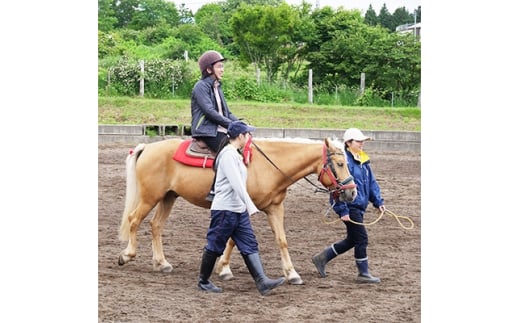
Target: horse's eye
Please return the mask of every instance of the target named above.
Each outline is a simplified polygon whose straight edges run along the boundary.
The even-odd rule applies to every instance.
[[[343,167],[344,165],[344,163],[342,162],[340,162],[336,164],[340,167]]]

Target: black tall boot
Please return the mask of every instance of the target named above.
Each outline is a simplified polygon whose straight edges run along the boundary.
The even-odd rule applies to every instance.
[[[214,285],[209,279],[212,273],[218,255],[204,248],[201,264],[198,285],[199,289],[205,291],[217,293],[221,293],[222,289]]]
[[[252,253],[254,254],[244,255],[242,254],[247,267],[256,284],[256,286],[261,295],[265,295],[269,293],[269,291],[281,285],[285,282],[285,276],[274,280],[267,277],[264,272],[263,266],[258,253]]]
[[[326,277],[327,275],[326,271],[325,270],[325,265],[331,260],[337,256],[337,255],[332,245],[331,246],[324,249],[321,253],[317,254],[312,257],[312,261],[316,267],[321,277]]]
[[[356,259],[356,264],[358,268],[359,273],[357,279],[358,282],[363,283],[380,283],[380,278],[372,276],[369,271],[368,266],[368,258],[363,258],[365,259]]]

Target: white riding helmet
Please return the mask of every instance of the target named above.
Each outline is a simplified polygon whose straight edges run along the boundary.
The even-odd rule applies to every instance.
[[[363,141],[367,140],[371,140],[371,138],[367,136],[364,135],[359,129],[355,128],[350,128],[345,131],[344,136],[343,138],[345,142],[350,140]]]

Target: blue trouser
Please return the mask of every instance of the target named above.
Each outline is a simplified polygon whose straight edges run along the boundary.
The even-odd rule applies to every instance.
[[[352,223],[351,221],[345,222],[347,234],[345,239],[334,244],[333,246],[335,250],[339,255],[349,250],[354,247],[354,257],[357,259],[363,259],[367,257],[368,235],[365,226]],[[359,223],[363,223],[363,218],[364,212],[358,211],[354,209],[350,209],[349,217],[352,220]]]
[[[207,233],[207,249],[219,255],[222,255],[227,243],[228,239],[232,238],[240,252],[244,255],[248,255],[254,253],[258,253],[258,244],[252,228],[248,212],[239,213],[223,210],[211,210],[211,219],[210,226]]]

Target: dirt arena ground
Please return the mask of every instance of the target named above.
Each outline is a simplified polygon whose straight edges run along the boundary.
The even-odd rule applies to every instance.
[[[315,193],[309,183],[303,180],[290,187],[285,203],[286,212],[285,225],[291,258],[296,269],[304,281],[304,285],[282,285],[265,297],[259,294],[236,248],[233,252],[231,267],[235,277],[232,281],[221,281],[215,273],[212,277],[213,282],[225,291],[221,294],[212,294],[199,291],[197,285],[201,254],[209,221],[209,210],[194,206],[181,199],[177,201],[163,233],[164,254],[174,268],[171,273],[153,273],[149,215],[139,228],[137,258],[123,267],[117,264],[119,254],[127,244],[118,240],[118,231],[125,199],[125,157],[133,145],[102,144],[98,149],[98,322],[265,322],[421,322],[421,154],[409,154],[368,152],[372,159],[372,166],[381,186],[387,208],[396,214],[411,217],[415,226],[410,230],[403,229],[394,218],[385,216],[377,223],[368,227],[370,267],[373,274],[381,278],[380,285],[360,284],[354,282],[357,274],[352,250],[332,260],[327,266],[328,277],[320,278],[311,260],[312,255],[345,236],[345,228],[342,223],[326,224],[326,214],[329,206],[327,195]],[[271,279],[282,275],[280,256],[265,215],[261,213],[252,219],[266,273]],[[371,222],[377,218],[370,205],[365,222]],[[308,177],[317,183],[315,175]]]

